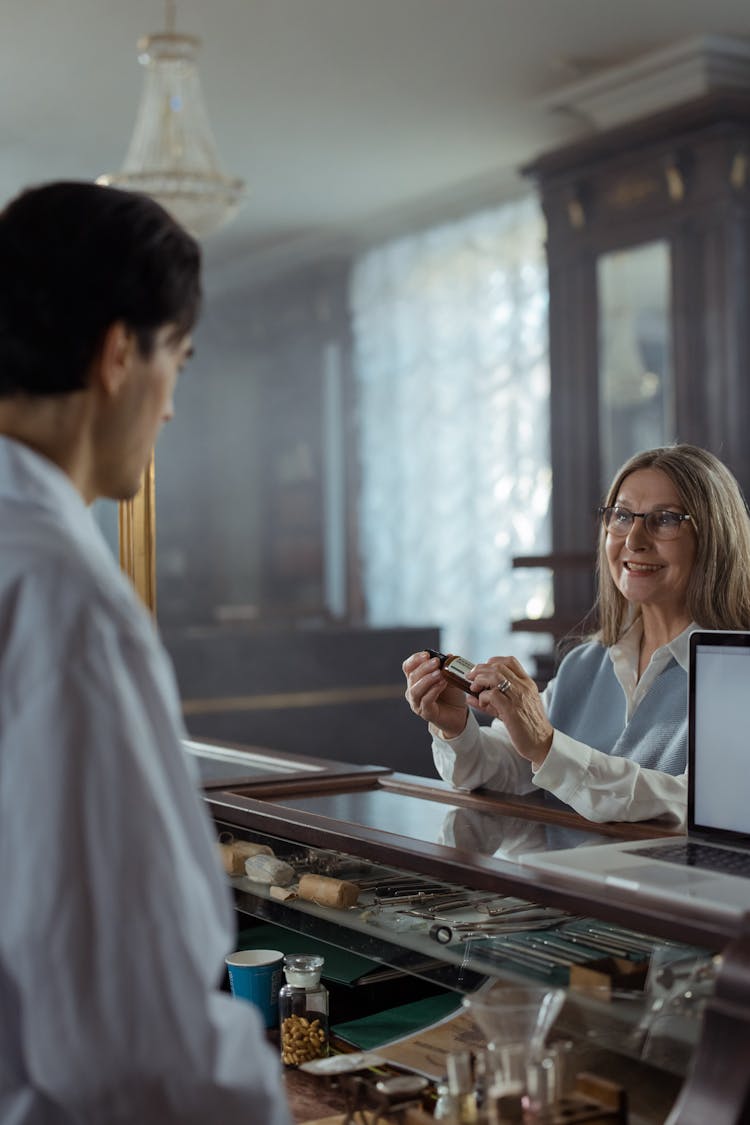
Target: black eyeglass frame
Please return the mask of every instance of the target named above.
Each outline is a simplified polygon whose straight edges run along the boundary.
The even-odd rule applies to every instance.
[[[668,540],[677,537],[684,522],[692,520],[692,515],[674,512],[668,509],[654,509],[649,512],[634,512],[620,505],[608,505],[598,507],[597,512],[605,531],[619,538],[626,538],[633,526],[636,518],[642,518],[647,533],[656,539]],[[614,530],[607,524],[607,513],[614,513],[619,511],[631,517],[628,527],[622,531]],[[676,521],[673,534],[663,535],[664,528],[654,530],[652,524],[652,518],[667,514]]]

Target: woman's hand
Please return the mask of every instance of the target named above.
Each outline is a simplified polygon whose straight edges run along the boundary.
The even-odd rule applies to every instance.
[[[442,737],[448,739],[456,737],[465,729],[468,713],[466,693],[448,682],[442,675],[439,660],[424,651],[410,655],[402,666],[407,681],[406,698],[413,712],[439,730]]]
[[[472,706],[500,719],[504,724],[518,754],[531,762],[534,767],[539,767],[545,759],[550,748],[554,732],[542,705],[538,689],[515,657],[493,657],[486,663],[476,665],[467,676],[472,682],[477,697]]]

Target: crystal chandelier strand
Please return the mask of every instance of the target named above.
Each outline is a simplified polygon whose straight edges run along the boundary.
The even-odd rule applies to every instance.
[[[218,171],[218,156],[203,99],[195,60],[196,42],[184,36],[163,34],[142,40],[140,60],[146,69],[145,81],[133,134],[123,168],[124,173],[151,170],[187,171],[214,174]]]
[[[244,182],[227,176],[222,172],[202,93],[196,60],[200,40],[174,32],[174,7],[167,4],[167,31],[146,37],[139,41],[139,60],[146,70],[142,95],[128,152],[121,172],[99,177],[97,182],[145,192],[158,200],[195,236],[204,237],[229,221],[239,209],[244,193]]]

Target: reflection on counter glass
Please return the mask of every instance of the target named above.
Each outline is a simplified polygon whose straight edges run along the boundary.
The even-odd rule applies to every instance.
[[[514,816],[505,816],[496,811],[486,812],[376,789],[349,793],[284,797],[283,804],[290,808],[364,826],[431,843],[444,844],[501,858],[512,859],[525,852],[566,848],[605,842],[607,838],[593,833],[566,828]]]
[[[287,807],[369,827],[415,839],[434,843],[439,842],[439,834],[446,813],[452,806],[387,791],[372,790],[320,795],[284,797],[282,804]]]
[[[607,837],[566,827],[532,821],[523,817],[499,816],[495,813],[466,808],[450,809],[443,822],[442,837],[438,842],[466,850],[507,859],[514,859],[525,853],[583,846],[599,843],[610,842]]]

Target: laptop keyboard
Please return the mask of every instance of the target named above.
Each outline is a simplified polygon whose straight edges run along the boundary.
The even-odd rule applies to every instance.
[[[750,877],[750,853],[713,847],[709,845],[689,841],[665,846],[632,849],[633,853],[685,866],[689,866],[739,876]]]

